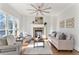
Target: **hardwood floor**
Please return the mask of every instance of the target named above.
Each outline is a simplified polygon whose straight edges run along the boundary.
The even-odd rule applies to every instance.
[[[68,51],[64,50],[58,51],[52,44],[51,48],[53,55],[79,55],[79,51],[74,50],[72,51]]]
[[[79,55],[79,51],[74,50],[72,51],[65,51],[67,50],[63,51],[59,51],[51,44],[52,55]],[[23,45],[25,46],[22,46],[22,53],[23,53],[26,48],[27,50],[27,45]],[[21,55],[22,55],[23,54],[21,54]]]

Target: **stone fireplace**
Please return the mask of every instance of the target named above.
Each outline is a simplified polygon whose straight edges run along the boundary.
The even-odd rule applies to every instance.
[[[33,37],[36,37],[41,36],[41,38],[44,33],[44,28],[42,27],[34,27],[33,30]]]

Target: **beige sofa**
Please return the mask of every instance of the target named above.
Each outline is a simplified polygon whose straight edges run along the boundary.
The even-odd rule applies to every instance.
[[[21,43],[16,42],[16,40],[13,35],[9,35],[3,38],[0,38],[0,55],[16,55],[20,54],[21,47]]]
[[[51,42],[57,49],[58,50],[73,50],[73,44],[74,40],[73,42],[74,39],[71,34],[67,34],[66,33],[67,37],[65,40],[61,39],[59,39],[60,35],[60,33],[58,34],[57,32],[58,36],[57,34],[56,37],[52,36],[53,35],[49,36],[49,42]]]

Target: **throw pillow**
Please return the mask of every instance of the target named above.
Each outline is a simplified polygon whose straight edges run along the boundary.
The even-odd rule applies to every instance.
[[[52,33],[51,36],[54,37],[55,33]]]
[[[62,33],[59,38],[61,40],[66,40],[66,35],[63,33]]]
[[[59,39],[61,35],[61,33],[59,31],[56,35],[56,38]]]
[[[69,40],[73,39],[73,35],[69,34],[67,36],[68,41]]]
[[[57,33],[58,32],[53,31],[55,32],[52,32],[53,36],[56,37]]]

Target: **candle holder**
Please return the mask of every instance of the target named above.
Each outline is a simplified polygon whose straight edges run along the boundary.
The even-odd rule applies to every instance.
[[[45,22],[44,25],[47,25],[47,22]]]

